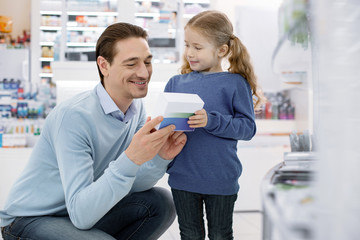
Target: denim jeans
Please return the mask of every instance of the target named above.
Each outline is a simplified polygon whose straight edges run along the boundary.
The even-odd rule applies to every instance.
[[[205,204],[206,217],[208,225],[208,236],[210,240],[233,240],[233,215],[234,205],[237,198],[237,194],[231,195],[207,195],[172,189],[172,192],[178,218],[181,238],[183,240],[201,240],[205,239],[204,212],[204,206]]]
[[[93,240],[136,239],[143,240],[158,239],[168,228],[173,222],[176,216],[174,206],[170,192],[161,188],[155,187],[147,191],[134,193],[125,197],[116,205],[101,219],[96,223],[94,227],[88,230],[79,230],[72,224],[68,216],[47,216],[25,217],[18,217],[9,225],[4,228],[2,232],[4,240],[65,240]]]

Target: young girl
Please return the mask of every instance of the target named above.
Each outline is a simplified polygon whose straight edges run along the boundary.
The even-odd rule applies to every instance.
[[[208,225],[208,239],[233,239],[232,223],[234,206],[239,188],[238,180],[242,171],[242,166],[237,155],[237,140],[249,140],[254,136],[256,129],[254,114],[254,105],[258,105],[261,99],[254,72],[247,49],[233,33],[233,27],[226,15],[217,11],[205,11],[193,17],[185,26],[185,45],[181,75],[177,75],[171,78],[165,88],[165,92],[195,93],[199,95],[205,103],[204,109],[197,111],[194,116],[190,117],[188,123],[195,131],[187,133],[187,144],[171,164],[168,170],[169,180],[178,216],[181,239],[205,239],[205,230],[203,216],[203,206],[205,208]],[[227,59],[230,66],[225,72],[222,67],[222,59]]]

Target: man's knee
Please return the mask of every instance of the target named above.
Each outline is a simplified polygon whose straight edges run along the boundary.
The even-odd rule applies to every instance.
[[[174,220],[176,216],[175,206],[173,200],[171,193],[171,192],[163,188],[159,187],[155,187],[151,190],[154,192],[155,197],[154,202],[157,206],[156,206],[158,210],[158,214],[163,216],[165,221],[169,222],[171,224]]]

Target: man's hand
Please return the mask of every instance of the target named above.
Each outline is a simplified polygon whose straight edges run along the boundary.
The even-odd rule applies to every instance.
[[[153,119],[148,118],[147,122],[145,124],[134,136],[129,146],[125,151],[125,152],[129,159],[133,161],[135,164],[140,165],[150,160],[163,148],[164,144],[168,145],[170,135],[174,135],[173,131],[176,127],[174,125],[170,125],[157,131],[153,128],[162,121],[163,117],[160,116]],[[174,148],[167,147],[169,150],[162,150],[169,153],[163,157],[171,156],[175,152]],[[176,149],[180,149],[179,145]],[[168,159],[167,157],[163,159]],[[182,148],[179,150],[179,153]]]
[[[173,131],[170,135],[165,143],[158,153],[160,157],[167,160],[171,160],[172,159],[179,154],[185,145],[187,140],[187,136],[183,132],[179,131]]]
[[[206,110],[205,109],[201,109],[201,110],[196,111],[194,116],[189,117],[188,123],[190,128],[196,128],[205,127],[207,124],[208,119]]]

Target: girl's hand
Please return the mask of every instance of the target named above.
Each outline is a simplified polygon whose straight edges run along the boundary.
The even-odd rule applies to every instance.
[[[207,113],[204,108],[200,110],[196,111],[194,116],[189,117],[188,123],[190,128],[197,128],[204,127],[206,126],[208,121]]]

